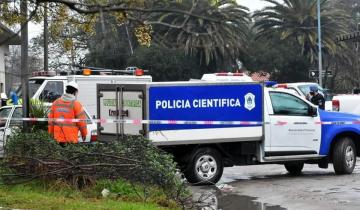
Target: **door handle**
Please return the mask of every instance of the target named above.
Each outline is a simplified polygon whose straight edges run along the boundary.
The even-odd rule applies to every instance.
[[[309,123],[306,122],[294,122],[295,125],[305,125]]]
[[[129,115],[129,110],[122,110],[121,116],[124,117],[128,117]]]

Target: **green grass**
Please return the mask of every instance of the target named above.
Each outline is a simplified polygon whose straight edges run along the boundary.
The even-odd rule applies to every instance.
[[[154,196],[150,197],[145,203],[136,193],[137,189],[130,190],[129,185],[123,181],[119,181],[114,183],[115,188],[119,191],[105,199],[101,197],[99,189],[109,183],[108,182],[104,182],[90,189],[87,189],[83,191],[75,190],[63,183],[58,183],[46,184],[38,182],[34,182],[13,186],[0,185],[0,207],[16,208],[23,209],[92,209],[112,209],[137,210],[174,209],[178,208],[175,204],[164,201],[164,197],[158,191],[158,195]],[[161,204],[168,207],[162,207],[158,204]],[[155,199],[158,196],[159,200]]]

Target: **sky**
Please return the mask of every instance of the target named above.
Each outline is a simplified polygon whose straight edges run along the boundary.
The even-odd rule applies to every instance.
[[[238,4],[245,6],[249,8],[250,12],[261,9],[264,7],[269,5],[269,3],[268,3],[263,0],[236,0]],[[36,25],[30,22],[29,25],[29,40],[34,37],[41,33],[43,29],[42,25]]]
[[[248,7],[251,12],[253,12],[253,11],[261,9],[266,6],[270,5],[272,5],[268,3],[263,0],[236,0],[238,4]]]

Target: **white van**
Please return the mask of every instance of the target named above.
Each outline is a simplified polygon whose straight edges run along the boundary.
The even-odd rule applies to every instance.
[[[135,83],[152,82],[152,77],[148,75],[92,75],[89,69],[90,74],[78,75],[60,76],[56,76],[51,72],[41,72],[41,74],[33,74],[36,75],[41,75],[29,78],[29,97],[33,99],[37,99],[42,101],[49,105],[58,98],[64,93],[66,89],[65,87],[68,82],[73,81],[77,82],[79,86],[79,93],[77,98],[85,108],[88,112],[91,117],[96,117],[97,109],[96,103],[97,99],[96,90],[97,84],[119,84],[119,89],[121,86],[120,84]],[[17,92],[19,94],[21,93],[20,88]]]
[[[0,157],[4,156],[3,155],[3,148],[9,135],[11,134],[13,128],[22,126],[22,121],[17,120],[13,120],[11,119],[22,118],[22,106],[20,105],[15,105],[11,106],[5,106],[0,108]],[[96,133],[97,126],[95,122],[94,123],[90,117],[90,116],[86,110],[85,111],[87,119],[87,129],[88,133],[86,139],[83,141],[81,137],[79,135],[79,142],[84,143],[89,143],[97,141],[97,131]]]

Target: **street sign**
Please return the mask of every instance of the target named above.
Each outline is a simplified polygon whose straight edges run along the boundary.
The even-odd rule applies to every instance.
[[[317,70],[309,70],[309,77],[312,78],[318,78],[319,76],[319,71]],[[322,77],[325,77],[325,74],[327,77],[331,77],[333,76],[332,71],[333,70],[329,70],[325,71],[323,69],[322,73]]]
[[[319,72],[316,70],[310,70],[309,73],[309,77],[312,78],[319,77]]]

